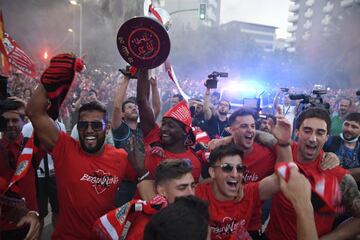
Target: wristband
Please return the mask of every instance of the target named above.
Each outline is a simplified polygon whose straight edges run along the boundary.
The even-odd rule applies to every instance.
[[[31,212],[30,210],[27,214],[32,213],[35,214],[39,219],[39,215],[40,216],[38,212],[36,211],[31,210]]]
[[[150,172],[148,170],[145,174],[137,179],[139,183],[140,182],[142,181],[149,176]]]
[[[290,140],[290,142],[283,144],[282,144],[278,142],[278,145],[281,147],[286,147],[290,146],[291,142]]]

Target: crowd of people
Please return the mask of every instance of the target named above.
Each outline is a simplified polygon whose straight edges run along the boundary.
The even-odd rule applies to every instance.
[[[356,239],[360,237],[360,192],[357,184],[360,180],[360,119],[359,98],[353,89],[329,90],[322,98],[329,106],[316,102],[306,104],[289,99],[289,93],[303,93],[304,89],[272,90],[273,103],[271,107],[251,109],[245,106],[236,106],[217,91],[205,86],[203,81],[180,80],[180,86],[191,97],[187,102],[164,73],[153,74],[144,69],[138,69],[135,75],[129,72],[105,72],[98,69],[89,69],[80,75],[79,59],[65,54],[54,58],[38,79],[32,79],[16,74],[2,77],[2,86],[7,86],[8,96],[2,96],[1,106],[0,173],[0,239],[39,239],[44,226],[44,219],[49,213],[47,204],[51,205],[52,224],[54,228],[52,239],[239,239]],[[14,176],[22,176],[15,183],[8,187]],[[31,155],[30,160],[24,161],[25,154]]]

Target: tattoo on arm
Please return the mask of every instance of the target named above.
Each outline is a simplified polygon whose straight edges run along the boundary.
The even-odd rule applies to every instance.
[[[342,202],[348,211],[351,212],[354,217],[360,217],[360,192],[359,192],[357,184],[353,177],[350,174],[346,174],[343,178],[341,183],[342,201]]]

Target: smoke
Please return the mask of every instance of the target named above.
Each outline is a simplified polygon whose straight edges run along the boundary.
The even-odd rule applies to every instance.
[[[44,62],[42,56],[45,51],[49,52],[50,57],[61,52],[79,52],[80,38],[80,6],[71,5],[68,1],[28,0],[26,1],[20,0],[6,0],[0,2],[0,9],[2,10],[5,24],[5,29],[20,45],[30,56],[36,62]],[[141,14],[140,9],[142,9],[142,1],[86,0],[77,0],[82,2],[82,38],[83,52],[87,61],[99,65],[113,63],[116,69],[123,62],[117,50],[116,43],[116,35],[119,28],[125,19]],[[71,28],[73,32],[67,30]]]
[[[178,76],[182,78],[193,78],[203,80],[211,71],[230,71],[230,76],[240,75],[255,76],[269,82],[278,81],[288,85],[289,82],[301,85],[323,82],[327,85],[355,86],[359,83],[360,69],[360,29],[357,24],[360,20],[360,7],[355,6],[331,25],[332,36],[326,38],[320,34],[313,34],[311,41],[299,47],[298,52],[294,55],[283,52],[266,53],[256,45],[253,40],[236,29],[226,31],[221,27],[201,27],[195,30],[182,20],[189,18],[199,21],[196,12],[184,13],[172,16],[173,24],[170,30],[171,46],[171,60]],[[36,62],[44,62],[42,56],[45,50],[49,52],[50,57],[60,52],[79,52],[80,12],[79,6],[72,5],[66,0],[2,0],[0,4],[4,18],[6,30],[31,57]],[[86,56],[86,61],[96,65],[110,65],[113,70],[125,64],[117,51],[116,42],[117,31],[124,21],[133,17],[142,15],[143,0],[77,0],[82,2],[83,17],[82,38],[83,52]],[[69,28],[73,29],[73,33],[67,32]],[[176,8],[181,5],[173,4]],[[177,9],[165,9],[169,11]]]

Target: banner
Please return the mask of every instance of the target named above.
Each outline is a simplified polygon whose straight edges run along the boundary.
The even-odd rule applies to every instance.
[[[13,39],[6,33],[4,33],[4,37],[2,40],[2,48],[0,48],[1,51],[2,49],[2,53],[6,56],[8,61],[11,66],[32,78],[34,78],[36,75],[35,67],[32,61],[27,55]]]
[[[0,66],[2,70],[2,72],[6,75],[10,74],[9,73],[10,68],[5,54],[2,53],[5,52],[5,49],[4,49],[2,44],[1,44],[0,45]],[[2,13],[0,10],[0,41],[1,43],[3,42],[5,30],[4,27],[4,23],[2,15]]]

